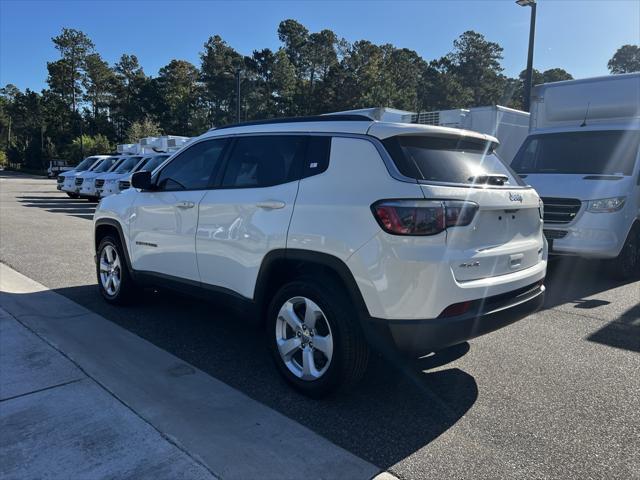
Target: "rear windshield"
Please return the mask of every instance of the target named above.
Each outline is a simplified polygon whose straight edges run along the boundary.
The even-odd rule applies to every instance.
[[[486,142],[466,139],[417,136],[398,136],[385,139],[383,142],[399,171],[405,176],[422,181],[443,183],[470,184],[477,183],[481,178],[495,176],[506,177],[505,186],[524,186],[525,184],[493,151],[493,147]]]
[[[621,175],[631,175],[638,152],[638,148],[640,140],[640,132],[634,131],[587,131],[583,132],[569,132],[535,135],[527,139],[512,162],[512,166],[516,172],[521,173],[590,174]]]
[[[122,174],[123,173],[129,173],[142,157],[136,156],[134,157],[126,158],[114,169],[114,173]]]

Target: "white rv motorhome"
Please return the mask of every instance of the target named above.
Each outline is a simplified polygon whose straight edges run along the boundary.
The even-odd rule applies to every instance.
[[[544,202],[544,226],[551,253],[615,259],[615,272],[624,279],[640,273],[640,74],[636,73],[550,83],[536,86],[533,91],[529,135],[510,166],[538,191]]]

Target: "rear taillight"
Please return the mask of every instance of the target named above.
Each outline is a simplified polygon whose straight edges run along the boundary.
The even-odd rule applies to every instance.
[[[396,235],[435,235],[450,227],[466,225],[470,224],[478,208],[476,203],[466,201],[446,200],[382,200],[372,205],[373,214],[384,231]]]

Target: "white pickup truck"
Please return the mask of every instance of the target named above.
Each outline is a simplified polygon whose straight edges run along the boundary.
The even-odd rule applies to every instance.
[[[558,82],[536,86],[533,91],[529,135],[510,166],[525,180],[538,191],[544,203],[544,230],[549,243],[550,253],[558,255],[574,255],[589,258],[613,259],[613,273],[627,280],[640,272],[640,73]]]

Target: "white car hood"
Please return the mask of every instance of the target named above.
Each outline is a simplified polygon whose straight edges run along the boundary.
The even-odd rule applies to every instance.
[[[569,198],[575,198],[583,201],[597,199],[626,195],[630,188],[633,178],[629,176],[625,176],[619,179],[614,180],[598,179],[585,179],[589,174],[523,174],[525,182],[535,188],[535,189],[541,197]]]
[[[111,172],[113,173],[108,173],[99,175],[97,178],[106,180],[117,179],[129,174],[125,173],[119,173]]]

